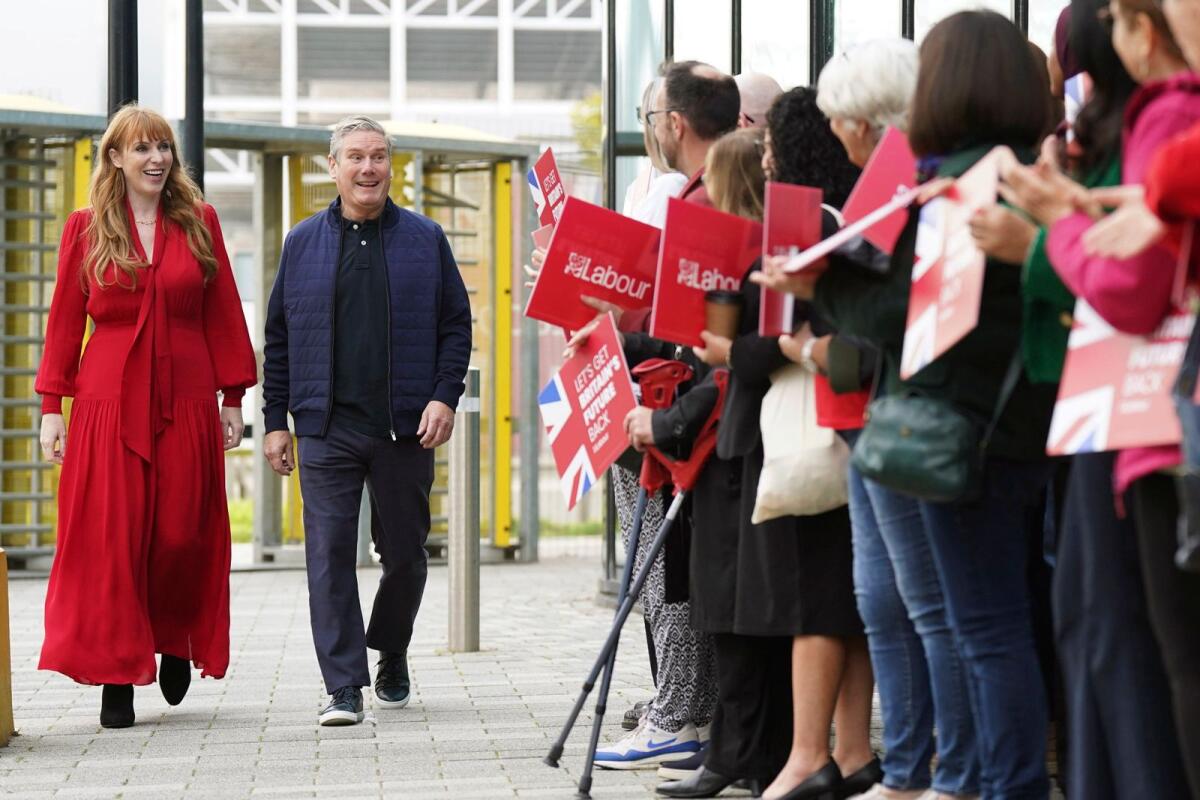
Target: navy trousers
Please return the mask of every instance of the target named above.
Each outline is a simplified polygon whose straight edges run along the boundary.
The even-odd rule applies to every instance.
[[[1056,634],[1068,709],[1068,796],[1074,800],[1118,800],[1136,797],[1187,797],[1188,791],[1172,719],[1170,688],[1147,608],[1138,537],[1132,518],[1118,519],[1112,488],[1115,453],[1099,453],[1074,456],[1069,479],[1064,519],[1059,539],[1053,592]]]
[[[315,647],[326,689],[331,693],[344,686],[365,686],[371,684],[366,648],[398,653],[407,650],[427,579],[427,554],[424,547],[430,528],[429,498],[434,474],[434,451],[422,448],[417,437],[403,437],[397,441],[372,437],[332,424],[325,437],[301,437],[298,445],[301,491],[304,504],[305,543],[311,624]],[[364,629],[356,572],[358,519],[364,482],[369,494],[372,513],[372,538],[383,569],[368,626]]]

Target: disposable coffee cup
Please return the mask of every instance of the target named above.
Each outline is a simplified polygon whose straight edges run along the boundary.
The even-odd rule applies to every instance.
[[[736,338],[742,307],[742,295],[738,292],[719,290],[710,290],[705,293],[706,329],[712,333],[730,339]]]

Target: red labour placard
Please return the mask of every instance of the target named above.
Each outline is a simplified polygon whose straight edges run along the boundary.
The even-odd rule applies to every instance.
[[[900,374],[906,380],[943,354],[977,326],[985,272],[985,256],[975,245],[969,229],[969,219],[975,211],[996,201],[998,182],[997,162],[993,156],[987,156],[963,175],[946,194],[929,201],[920,211],[906,329],[903,345]]]
[[[917,163],[906,136],[898,129],[888,128],[873,152],[843,209],[846,224],[851,225],[916,186]],[[863,237],[880,250],[891,254],[907,219],[905,208],[898,208],[863,232]]]
[[[613,319],[610,314],[539,393],[538,404],[545,430],[569,509],[573,508],[628,446],[623,427],[625,417],[637,404],[632,381]]]
[[[710,290],[740,291],[741,281],[747,269],[761,253],[762,239],[761,224],[753,221],[671,197],[660,248],[649,333],[656,338],[682,345],[703,346],[700,334],[705,328],[705,293]]]
[[[774,182],[767,182],[765,190],[765,197],[762,254],[766,256],[793,256],[816,244],[820,240],[822,189]],[[794,296],[789,293],[774,291],[762,286],[761,291],[759,326],[759,336],[778,336],[793,331]]]
[[[578,330],[596,317],[596,311],[582,302],[579,296],[588,295],[628,309],[648,308],[652,302],[657,246],[660,233],[657,229],[609,210],[572,197],[567,200],[562,216],[553,233],[544,263],[538,275],[525,310],[525,316],[561,326],[569,330]]]

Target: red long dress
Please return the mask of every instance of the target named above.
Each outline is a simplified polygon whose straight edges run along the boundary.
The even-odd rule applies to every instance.
[[[216,392],[222,390],[225,405],[238,408],[245,390],[256,382],[256,363],[216,213],[205,204],[204,214],[220,269],[207,284],[182,230],[158,215],[152,264],[140,270],[135,290],[114,284],[101,289],[90,276],[86,293],[80,280],[90,209],[73,212],[64,229],[44,351],[35,387],[43,397],[43,413],[60,413],[62,396],[74,396],[60,481],[57,549],[49,581],[40,668],[57,671],[84,684],[148,684],[156,678],[155,652],[191,660],[204,676],[222,678],[228,666],[230,533],[224,481],[223,447]],[[80,351],[87,316],[96,323],[81,360]],[[138,256],[146,257],[127,206]]]

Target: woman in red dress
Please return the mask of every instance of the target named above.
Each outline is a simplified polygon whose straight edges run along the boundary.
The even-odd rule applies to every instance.
[[[101,726],[126,727],[134,723],[133,688],[156,679],[155,653],[163,654],[157,675],[164,697],[174,706],[186,695],[193,663],[203,676],[222,678],[228,666],[230,536],[222,452],[240,443],[243,427],[240,406],[244,391],[256,382],[256,363],[217,217],[181,164],[172,130],[159,113],[131,106],[118,111],[102,138],[90,187],[90,208],[74,212],[65,223],[43,357],[35,386],[42,400],[41,443],[45,457],[61,465],[57,547],[45,606],[45,639],[39,665],[85,684],[103,685]],[[61,399],[73,396],[69,435],[61,411]],[[80,349],[88,316],[95,324],[81,360]],[[224,398],[218,414],[217,390]]]

